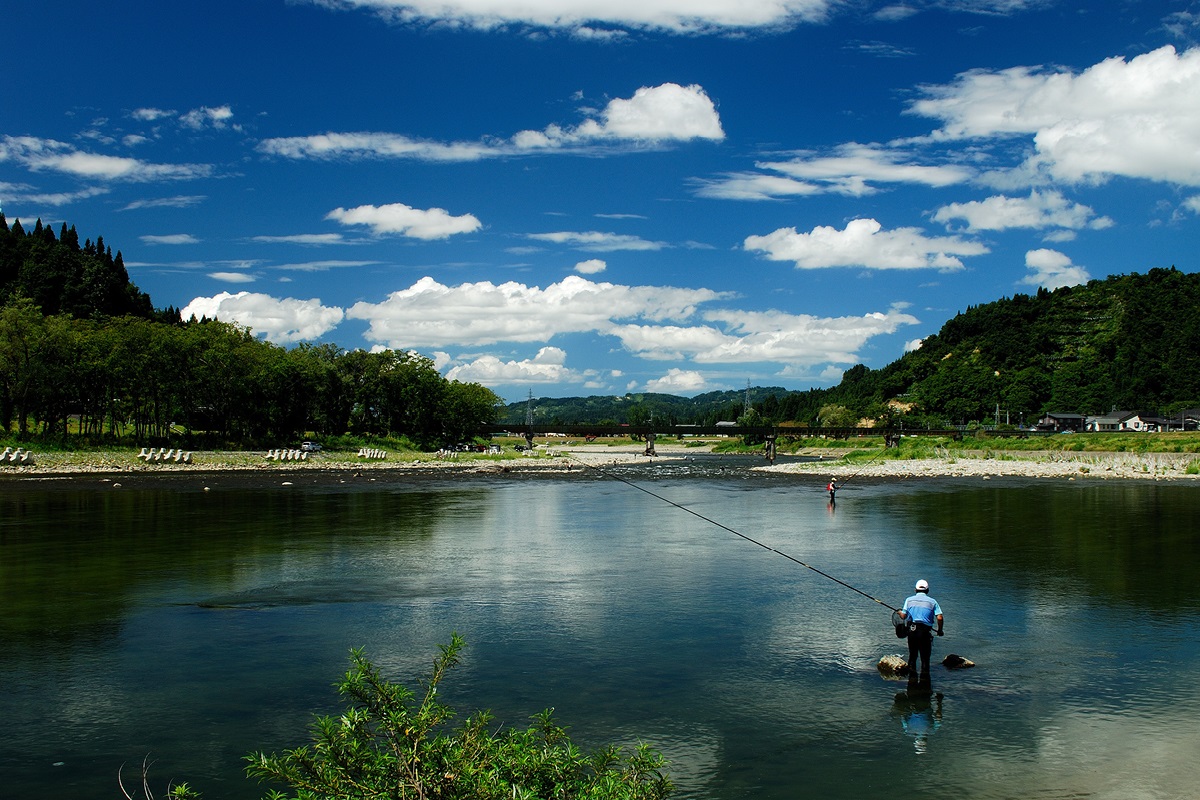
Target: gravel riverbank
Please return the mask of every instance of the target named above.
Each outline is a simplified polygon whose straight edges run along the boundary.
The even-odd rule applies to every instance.
[[[356,476],[395,473],[449,477],[456,475],[563,474],[586,471],[590,467],[611,467],[684,464],[699,457],[712,458],[711,448],[658,443],[655,458],[644,455],[644,445],[568,444],[540,447],[530,454],[498,456],[467,454],[439,457],[432,454],[392,453],[383,459],[364,459],[351,452],[316,453],[304,461],[283,461],[267,458],[264,452],[236,451],[203,451],[192,453],[192,464],[145,463],[132,451],[99,451],[35,453],[35,465],[5,465],[0,468],[0,481],[34,477],[183,475],[201,473],[226,473],[269,476],[332,473]],[[759,454],[722,456],[731,467],[769,473],[840,477],[846,476],[896,478],[1021,476],[1030,478],[1198,480],[1200,475],[1187,473],[1189,465],[1198,460],[1195,454],[1149,453],[1080,453],[1015,451],[982,453],[956,452],[932,459],[845,459],[846,450],[812,450],[781,456],[776,464],[768,466]]]
[[[1187,474],[1188,466],[1198,459],[1195,454],[1146,453],[1106,453],[1011,451],[991,454],[954,452],[940,458],[926,459],[890,459],[781,464],[759,467],[765,471],[792,473],[818,473],[832,477],[856,476],[897,478],[1014,476],[1032,478],[1174,480],[1198,480],[1200,474]]]

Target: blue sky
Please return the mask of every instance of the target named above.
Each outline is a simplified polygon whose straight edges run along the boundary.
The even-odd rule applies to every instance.
[[[432,358],[447,377],[486,384],[506,399],[655,391],[685,395],[752,385],[829,386],[855,363],[882,368],[971,304],[1156,267],[1194,271],[1200,208],[1200,3],[1051,0],[456,0],[45,1],[6,9],[5,80],[0,86],[0,201],[8,221],[66,223],[122,252],[133,280],[161,306],[238,322],[276,343],[333,342],[343,347],[409,349]]]

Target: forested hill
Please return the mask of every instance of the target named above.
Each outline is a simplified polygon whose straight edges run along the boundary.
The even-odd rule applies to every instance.
[[[26,231],[17,219],[11,226],[0,212],[0,302],[15,295],[29,298],[47,315],[61,314],[77,318],[132,316],[150,319],[157,316],[148,295],[130,281],[120,252],[114,255],[99,236],[94,244],[89,238],[81,245],[75,228],[62,225],[59,235],[38,220],[32,230]],[[165,314],[178,314],[172,309]]]
[[[1200,405],[1200,274],[1185,274],[1172,267],[1090,281],[1085,285],[1013,297],[970,308],[948,321],[939,333],[924,340],[920,348],[876,372],[860,366],[848,371],[834,393],[838,402],[862,404],[901,397],[927,413],[945,415],[953,421],[981,419],[994,413],[996,405],[1013,416],[1046,411],[1091,414],[1120,409],[1166,412]]]
[[[813,424],[856,424],[862,419],[889,420],[905,417],[914,424],[958,424],[992,419],[998,406],[1002,421],[1032,421],[1040,412],[1091,414],[1123,409],[1165,413],[1200,406],[1200,274],[1187,274],[1172,267],[1090,281],[1084,285],[1015,296],[967,309],[953,318],[916,350],[875,371],[861,365],[848,369],[838,387],[797,392],[761,387],[750,389],[753,422]],[[535,400],[536,422],[560,423],[645,422],[653,412],[655,421],[703,424],[736,419],[743,415],[745,391],[713,392],[690,399],[655,394]],[[505,419],[516,424],[525,421],[527,402],[509,404]]]

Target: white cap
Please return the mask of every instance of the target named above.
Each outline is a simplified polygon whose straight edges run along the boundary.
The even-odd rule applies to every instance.
[[[915,588],[918,591],[928,591],[929,585],[927,581],[923,579],[917,581]]]

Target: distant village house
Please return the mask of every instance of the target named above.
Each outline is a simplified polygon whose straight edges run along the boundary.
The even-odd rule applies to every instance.
[[[1043,414],[1036,425],[1037,430],[1044,431],[1062,432],[1067,431],[1078,432],[1084,429],[1085,417],[1079,414],[1050,412]]]

